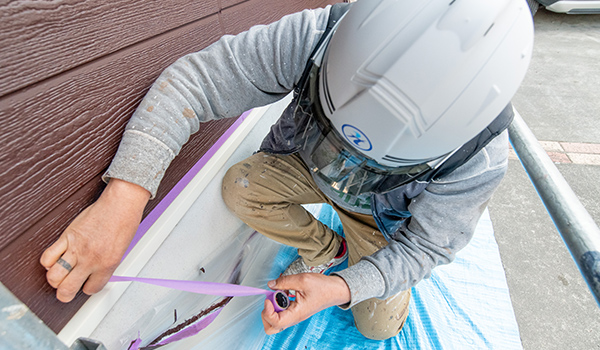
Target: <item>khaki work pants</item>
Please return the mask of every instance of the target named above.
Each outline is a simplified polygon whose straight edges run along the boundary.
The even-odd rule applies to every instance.
[[[264,153],[256,153],[245,160],[231,167],[223,178],[222,193],[225,203],[235,215],[258,232],[278,242],[297,248],[307,265],[314,266],[328,262],[336,255],[342,239],[338,234],[313,217],[301,204],[324,203],[330,204],[336,211],[341,220],[346,238],[349,256],[349,265],[355,264],[363,256],[370,255],[386,245],[387,241],[379,231],[372,216],[350,212],[339,207],[323,194],[317,186],[304,162],[296,155],[276,155]],[[385,300],[373,298],[359,303],[351,308],[356,326],[362,334],[371,339],[387,339],[399,333],[408,315],[408,306],[410,298],[410,291],[406,291]]]

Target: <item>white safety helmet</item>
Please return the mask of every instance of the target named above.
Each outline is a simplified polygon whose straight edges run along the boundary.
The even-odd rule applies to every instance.
[[[320,99],[324,112],[340,134],[365,155],[384,165],[392,166],[427,162],[449,153],[480,133],[503,109],[513,97],[525,75],[530,60],[533,41],[533,22],[526,0],[433,0],[425,1],[379,0],[362,0],[355,3],[340,23],[328,46],[320,75],[321,82]]]
[[[532,17],[525,0],[358,0],[340,21],[326,46],[316,55],[315,68],[306,97],[317,100],[329,126],[327,132],[339,140],[329,140],[327,147],[345,149],[353,155],[363,155],[371,165],[381,166],[381,175],[390,170],[406,169],[413,175],[435,167],[489,125],[509,103],[524,77],[530,60],[533,43],[533,26]],[[350,167],[341,163],[332,152],[320,161],[324,152],[313,149],[308,167],[316,169],[331,183],[341,179]],[[354,192],[374,191],[376,184]],[[333,161],[337,176],[327,169]]]

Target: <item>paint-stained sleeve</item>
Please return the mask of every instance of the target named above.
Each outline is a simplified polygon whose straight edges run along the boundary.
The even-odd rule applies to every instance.
[[[508,133],[504,132],[493,140],[465,164],[443,178],[434,180],[424,191],[415,198],[408,207],[412,215],[390,239],[388,245],[371,255],[363,257],[358,263],[346,269],[336,273],[345,280],[351,290],[352,300],[346,307],[350,307],[363,300],[374,298],[385,299],[414,286],[424,278],[428,278],[435,267],[452,262],[457,252],[466,246],[475,232],[475,228],[493,193],[500,183],[506,171],[508,163]]]
[[[269,25],[261,25],[235,36],[225,36],[204,50],[184,56],[163,71],[144,98],[128,123],[117,153],[102,179],[118,178],[144,187],[154,196],[168,166],[192,134],[200,130],[202,122],[212,120],[238,116],[245,111],[255,107],[270,104],[282,98],[292,90],[300,78],[311,52],[326,28],[330,6],[324,9],[308,10],[287,16]]]

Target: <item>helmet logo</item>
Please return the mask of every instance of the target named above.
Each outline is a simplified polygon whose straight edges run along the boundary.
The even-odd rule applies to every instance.
[[[366,135],[362,131],[357,128],[353,126],[345,123],[342,127],[342,132],[348,141],[352,144],[357,148],[363,151],[369,151],[372,149],[372,145],[370,141]]]

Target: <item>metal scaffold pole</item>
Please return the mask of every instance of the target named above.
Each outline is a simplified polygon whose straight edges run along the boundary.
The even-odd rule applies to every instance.
[[[510,140],[513,147],[553,221],[596,300],[600,307],[600,229],[589,214],[564,178],[539,143],[520,115],[515,109],[515,118],[509,129]]]
[[[47,350],[106,350],[103,344],[94,340],[85,338],[79,338],[69,347],[60,341],[56,334],[49,328],[23,303],[15,296],[0,282],[0,348],[3,350],[49,349]]]
[[[66,350],[69,348],[57,338],[55,333],[51,330],[17,298],[0,282],[0,308],[1,312],[0,327],[0,341],[2,349],[41,349]]]

